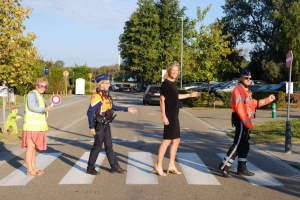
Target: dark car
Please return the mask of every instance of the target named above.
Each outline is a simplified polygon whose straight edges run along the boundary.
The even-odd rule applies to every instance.
[[[160,103],[160,90],[161,86],[159,85],[148,85],[143,95],[143,104],[145,105],[153,103],[158,104]]]
[[[201,85],[194,88],[187,89],[190,91],[198,91],[203,88],[208,87],[208,84],[206,83],[202,83]]]
[[[131,88],[130,84],[121,84],[120,89],[119,87],[120,92],[126,92],[124,91],[131,92]]]
[[[256,91],[267,91],[271,88],[277,84],[269,84],[264,86],[263,86],[257,89]]]

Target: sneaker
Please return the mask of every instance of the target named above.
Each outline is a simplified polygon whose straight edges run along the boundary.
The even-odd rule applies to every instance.
[[[96,175],[101,174],[99,172],[94,169],[96,168],[87,168],[86,174],[87,172],[87,174]]]

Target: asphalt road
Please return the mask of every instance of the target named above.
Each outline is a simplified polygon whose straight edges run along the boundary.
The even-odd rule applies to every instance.
[[[248,157],[248,168],[253,170],[258,174],[250,179],[242,176],[236,176],[234,167],[230,170],[234,177],[228,180],[219,174],[216,169],[221,161],[221,157],[225,154],[232,143],[221,131],[215,130],[198,116],[201,111],[180,110],[181,139],[176,160],[177,169],[183,172],[183,175],[170,174],[164,178],[152,173],[152,169],[157,157],[157,151],[162,139],[162,126],[159,105],[143,106],[141,95],[129,93],[113,93],[114,101],[119,105],[124,105],[136,108],[140,111],[136,115],[125,112],[118,112],[116,119],[111,125],[115,152],[122,168],[127,170],[127,174],[110,174],[110,167],[104,152],[101,152],[97,161],[99,168],[100,176],[85,175],[87,158],[93,143],[93,138],[90,134],[86,114],[89,104],[89,96],[79,96],[63,99],[62,103],[50,112],[48,120],[50,129],[47,135],[47,150],[38,153],[36,160],[37,168],[44,169],[45,174],[38,177],[29,177],[25,175],[26,170],[24,158],[25,151],[11,152],[14,157],[0,164],[0,199],[110,199],[237,199],[300,199],[300,176],[268,159],[257,151],[251,150]],[[163,164],[164,169],[168,166],[169,156],[167,151]],[[213,116],[209,119],[217,119],[223,116]]]

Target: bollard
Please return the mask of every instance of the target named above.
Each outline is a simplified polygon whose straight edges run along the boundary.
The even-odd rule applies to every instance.
[[[276,103],[272,103],[272,118],[276,118]]]

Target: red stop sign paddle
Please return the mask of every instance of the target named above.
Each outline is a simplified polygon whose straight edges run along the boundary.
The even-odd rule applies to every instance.
[[[55,104],[59,104],[61,101],[61,97],[59,95],[56,95],[52,96],[51,100],[52,102],[51,107]]]
[[[293,58],[293,54],[292,51],[289,51],[286,57],[286,64],[287,68],[290,68],[292,65]]]

